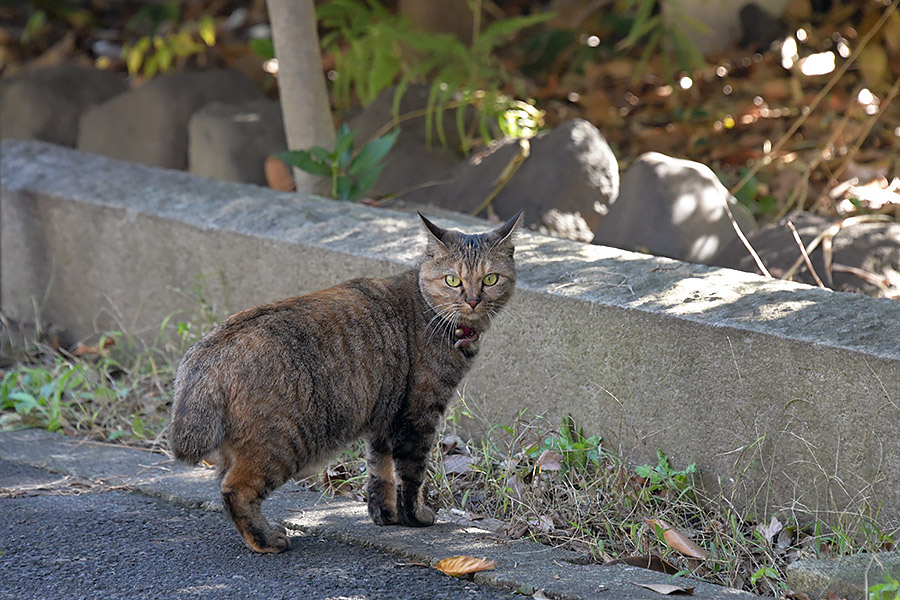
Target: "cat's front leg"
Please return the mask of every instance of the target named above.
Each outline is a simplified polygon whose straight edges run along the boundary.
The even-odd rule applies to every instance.
[[[400,523],[397,504],[397,486],[390,443],[386,440],[377,436],[368,440],[367,445],[368,454],[367,459],[368,483],[367,487],[368,511],[373,522],[378,525],[392,525]]]
[[[394,442],[393,457],[400,482],[397,494],[397,506],[400,523],[406,526],[421,527],[434,525],[436,513],[424,503],[424,481],[426,473],[428,455],[433,445],[436,417],[423,416],[416,420],[404,422]]]

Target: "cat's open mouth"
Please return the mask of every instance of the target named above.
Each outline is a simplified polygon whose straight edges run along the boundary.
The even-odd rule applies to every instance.
[[[465,325],[459,325],[459,326],[454,333],[457,340],[454,345],[455,348],[463,348],[478,340],[479,336],[478,332]]]

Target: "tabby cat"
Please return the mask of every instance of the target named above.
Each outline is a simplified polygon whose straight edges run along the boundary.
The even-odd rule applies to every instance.
[[[438,227],[420,214],[428,236],[427,246],[417,268],[385,279],[356,279],[314,293],[252,308],[231,316],[186,352],[177,372],[169,438],[174,457],[194,464],[218,449],[218,471],[225,510],[249,547],[259,553],[279,553],[289,548],[286,533],[272,528],[259,510],[265,497],[289,479],[309,474],[347,444],[363,436],[367,443],[368,513],[378,525],[430,526],[436,513],[423,502],[423,481],[436,427],[456,387],[478,353],[480,338],[512,294],[516,278],[512,237],[522,212],[494,231],[472,235]]]

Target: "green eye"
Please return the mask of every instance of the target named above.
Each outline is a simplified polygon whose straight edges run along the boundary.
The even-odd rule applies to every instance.
[[[447,275],[444,279],[448,286],[453,287],[458,287],[461,285],[461,281],[458,276],[452,275]]]
[[[482,281],[485,286],[491,286],[497,283],[498,279],[498,275],[494,273],[490,273],[484,277]]]

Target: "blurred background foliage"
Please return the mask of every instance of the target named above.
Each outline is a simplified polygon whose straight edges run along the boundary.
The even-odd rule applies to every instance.
[[[881,213],[900,219],[900,113],[895,102],[900,78],[900,14],[891,0],[789,0],[781,18],[768,23],[768,32],[744,32],[724,48],[700,50],[709,27],[690,15],[679,0],[447,0],[437,20],[424,0],[325,0],[316,2],[323,53],[322,71],[329,81],[335,122],[342,123],[385,90],[396,89],[394,109],[399,120],[399,96],[413,82],[429,85],[430,134],[449,144],[441,114],[453,110],[461,152],[470,152],[502,135],[529,136],[575,117],[595,123],[613,147],[623,169],[642,152],[655,151],[707,163],[761,222],[772,221],[796,208],[830,216]],[[5,76],[21,70],[70,61],[124,72],[135,85],[166,71],[228,66],[248,73],[271,97],[277,97],[277,59],[273,53],[265,1],[199,0],[6,0],[0,7],[0,74]]]

